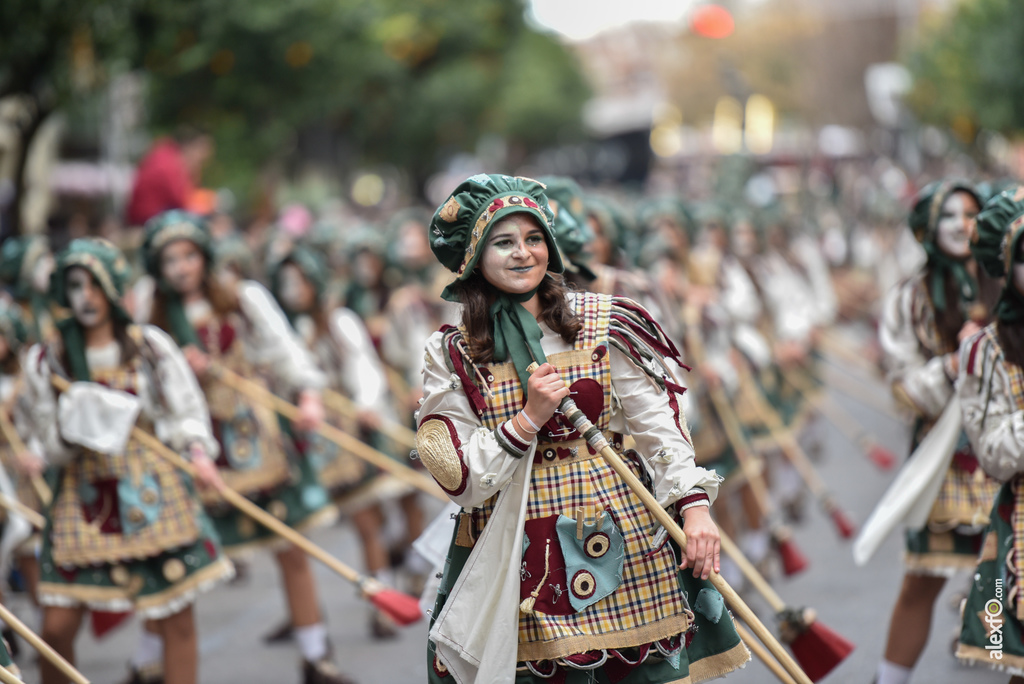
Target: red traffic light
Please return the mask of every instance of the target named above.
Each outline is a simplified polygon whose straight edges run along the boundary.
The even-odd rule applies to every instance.
[[[735,26],[733,18],[729,11],[719,5],[707,4],[696,9],[693,13],[691,20],[691,27],[694,33],[707,38],[720,39],[728,37],[733,33]]]

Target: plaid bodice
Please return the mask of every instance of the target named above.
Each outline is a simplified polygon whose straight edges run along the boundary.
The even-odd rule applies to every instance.
[[[576,311],[583,323],[571,350],[553,354],[547,359],[570,386],[573,400],[599,429],[607,431],[610,420],[611,396],[611,378],[608,343],[608,331],[612,306],[610,297],[581,293],[576,295]],[[480,374],[487,383],[493,396],[483,392],[486,404],[480,418],[484,426],[492,430],[513,417],[524,405],[522,388],[514,366],[510,361],[479,368]],[[540,444],[556,444],[581,439],[580,435],[562,415],[557,413],[544,425],[538,438]],[[538,449],[539,456],[543,457],[542,449]]]

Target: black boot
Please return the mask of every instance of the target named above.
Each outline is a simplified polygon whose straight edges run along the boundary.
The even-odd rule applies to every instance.
[[[354,680],[348,678],[344,676],[330,658],[330,655],[318,661],[314,662],[303,660],[303,684],[355,684]]]

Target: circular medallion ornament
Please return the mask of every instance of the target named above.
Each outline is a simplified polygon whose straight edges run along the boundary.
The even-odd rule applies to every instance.
[[[146,521],[146,517],[144,512],[138,507],[131,507],[127,514],[128,521],[135,525],[143,525]]]
[[[543,451],[543,457],[545,460],[552,461],[554,460],[557,454],[555,448],[548,448]]]
[[[610,547],[610,540],[607,534],[599,532],[591,535],[586,539],[584,547],[587,555],[591,558],[599,558],[604,556],[608,551]]]
[[[125,566],[118,565],[111,568],[109,573],[111,581],[116,585],[121,586],[126,586],[130,583],[131,577],[129,572]]]
[[[574,595],[580,599],[587,599],[594,595],[596,588],[596,581],[592,573],[586,570],[579,570],[573,577],[571,583],[571,589]]]
[[[443,664],[436,654],[433,661],[433,668],[438,677],[444,678],[449,675],[449,671],[447,667]]]
[[[149,487],[141,489],[140,496],[139,494],[141,502],[149,506],[155,505],[159,501],[159,496],[156,490]]]
[[[173,558],[166,561],[163,566],[162,572],[166,580],[170,582],[176,582],[182,579],[186,573],[186,565],[179,559]]]

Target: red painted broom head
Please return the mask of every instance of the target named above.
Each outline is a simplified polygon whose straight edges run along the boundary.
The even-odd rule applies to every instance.
[[[114,630],[132,616],[132,612],[119,612],[91,611],[90,616],[90,623],[93,634],[96,639],[101,639],[107,634]]]
[[[387,615],[399,625],[410,625],[420,620],[423,616],[418,599],[393,589],[383,588],[368,594],[368,598],[379,610]]]
[[[807,559],[798,548],[791,538],[787,537],[776,539],[776,545],[782,564],[784,572],[786,576],[792,576],[801,572],[807,568],[809,564]]]
[[[842,538],[847,539],[851,538],[855,532],[855,525],[841,509],[836,508],[831,511],[832,519],[838,531]]]
[[[845,659],[856,648],[853,644],[837,633],[813,619],[788,643],[795,659],[810,679],[815,682],[821,680]]]
[[[896,461],[895,455],[890,451],[878,444],[873,444],[869,450],[868,455],[869,459],[879,468],[886,471],[892,469]]]

